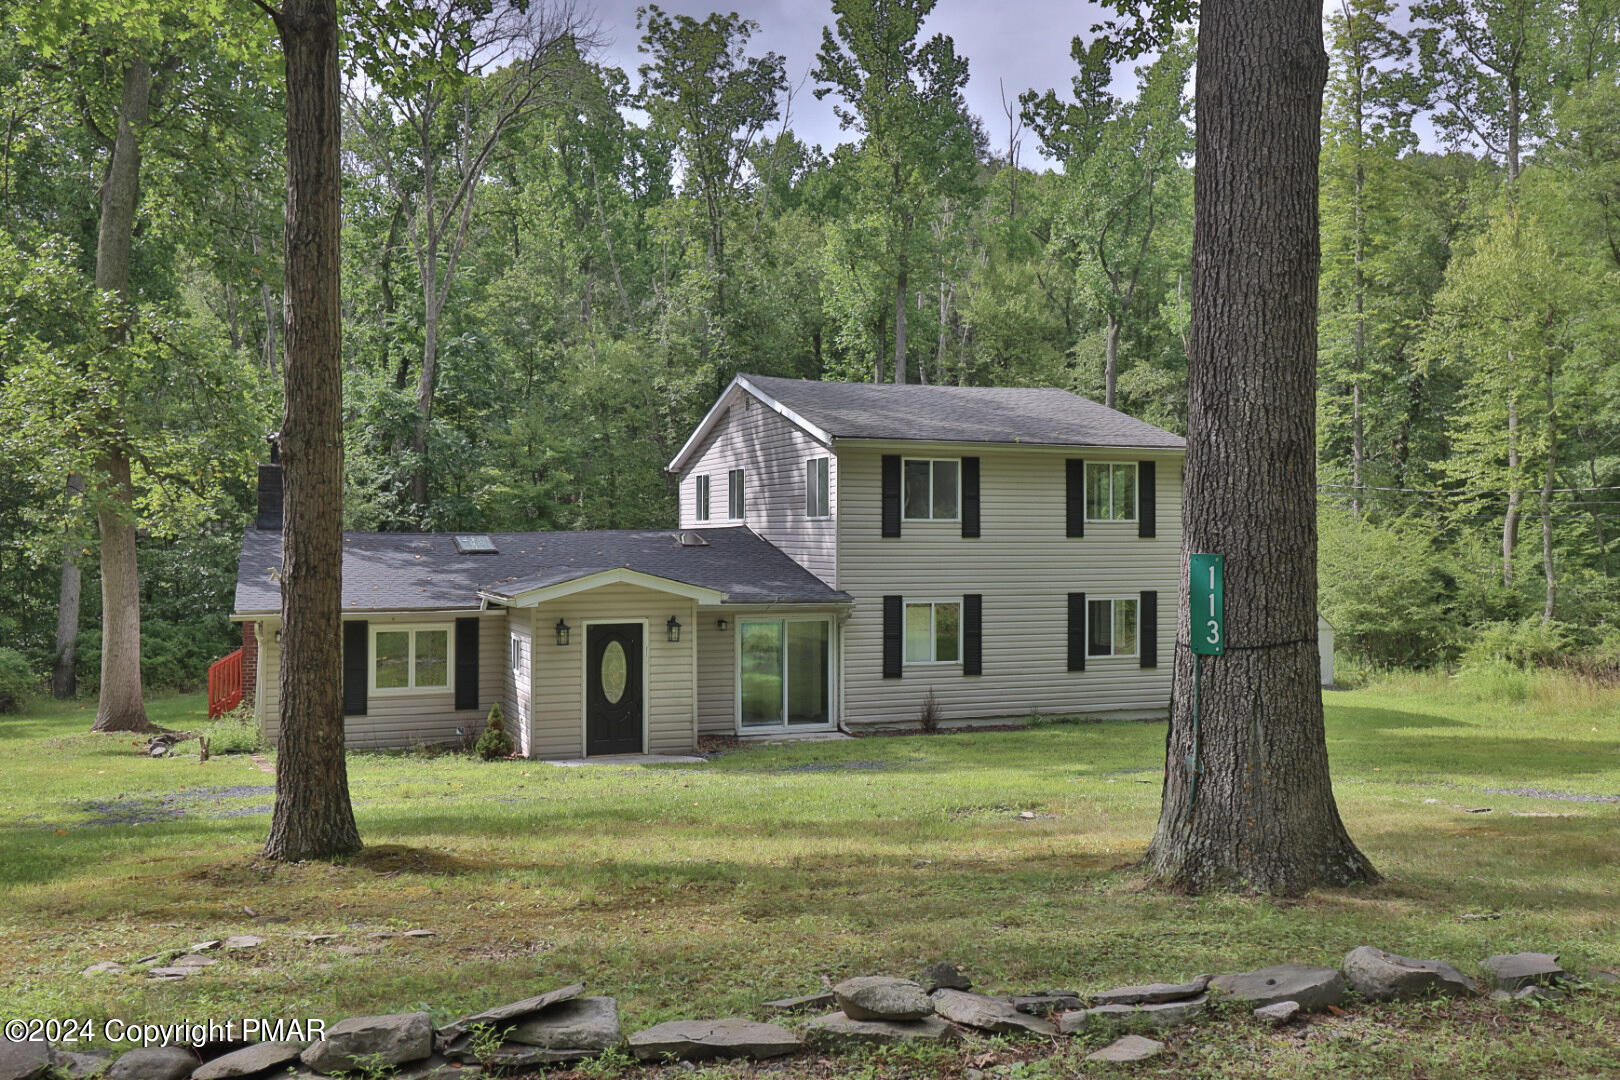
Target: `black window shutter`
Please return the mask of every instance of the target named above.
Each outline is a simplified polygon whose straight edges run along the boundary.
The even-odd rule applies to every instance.
[[[886,455],[882,455],[881,536],[887,538],[901,536],[901,485],[902,463],[900,455]]]
[[[1139,601],[1138,627],[1140,664],[1141,668],[1157,668],[1157,599],[1158,595],[1156,591],[1141,591]]]
[[[1066,459],[1066,537],[1084,537],[1085,511],[1084,486],[1085,463],[1083,459],[1071,459]]]
[[[1139,537],[1152,538],[1156,536],[1156,464],[1152,461],[1141,461],[1138,465],[1138,507]]]
[[[1067,635],[1068,657],[1067,668],[1071,671],[1084,671],[1086,666],[1086,619],[1087,609],[1086,594],[1082,592],[1068,594],[1068,631]]]
[[[963,675],[982,675],[982,594],[968,594],[963,596],[962,625],[963,665]]]
[[[976,457],[963,457],[960,462],[961,498],[961,535],[966,538],[978,538],[980,534],[980,459]]]
[[[903,608],[901,595],[885,595],[883,599],[882,662],[882,678],[902,678]]]
[[[455,619],[455,709],[460,710],[472,710],[479,708],[479,619],[475,617],[464,617]]]
[[[349,716],[367,715],[369,673],[369,623],[363,620],[343,622],[344,657],[343,661],[344,683],[344,715]]]

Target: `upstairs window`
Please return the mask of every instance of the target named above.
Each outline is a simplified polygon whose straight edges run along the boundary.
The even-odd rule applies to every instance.
[[[1133,656],[1137,654],[1138,624],[1138,599],[1088,600],[1087,655],[1092,657]]]
[[[905,608],[905,662],[910,663],[953,663],[960,660],[960,603],[906,603]]]
[[[731,469],[728,474],[728,515],[730,519],[739,520],[745,518],[745,504],[744,493],[745,469]]]
[[[905,520],[958,520],[960,508],[960,463],[958,459],[934,459],[908,458],[903,460],[903,477],[904,481],[903,508]]]
[[[1087,521],[1135,521],[1137,517],[1137,463],[1099,463],[1087,462],[1085,468],[1085,513]]]
[[[706,474],[695,477],[695,519],[699,521],[710,521],[710,477]]]
[[[805,513],[808,518],[825,518],[830,516],[829,503],[829,459],[825,457],[806,459],[805,488]]]

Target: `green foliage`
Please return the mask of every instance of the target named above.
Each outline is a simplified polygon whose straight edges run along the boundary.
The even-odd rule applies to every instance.
[[[493,760],[509,757],[513,752],[513,745],[511,737],[505,730],[503,713],[499,703],[493,703],[490,708],[485,725],[474,746],[475,754],[486,760]]]
[[[258,753],[266,749],[263,733],[250,705],[243,704],[204,725],[196,730],[199,736],[208,740],[210,754]]]
[[[25,656],[13,649],[0,646],[0,712],[15,711],[21,707],[39,686],[39,676]]]
[[[1319,589],[1322,612],[1335,629],[1337,646],[1357,653],[1375,665],[1426,666],[1446,658],[1453,643],[1457,616],[1452,607],[1454,582],[1448,568],[1448,553],[1436,546],[1433,534],[1421,521],[1402,518],[1380,523],[1365,517],[1359,520],[1342,511],[1323,509],[1319,519]]]
[[[1503,664],[1520,669],[1550,666],[1570,652],[1573,640],[1572,628],[1556,622],[1544,622],[1539,619],[1527,619],[1514,622],[1491,622],[1470,627],[1463,657],[1463,669],[1488,669],[1493,665]]]

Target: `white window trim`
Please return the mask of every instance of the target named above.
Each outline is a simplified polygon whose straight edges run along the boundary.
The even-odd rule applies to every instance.
[[[818,463],[822,463],[817,469],[817,479],[819,483],[822,499],[826,504],[827,512],[822,514],[810,514],[807,507],[806,520],[828,520],[832,517],[830,493],[830,458],[826,456],[806,458],[806,473],[805,477],[806,501],[808,505],[811,485],[811,468]]]
[[[1087,507],[1086,523],[1111,523],[1130,524],[1139,522],[1140,500],[1140,462],[1102,461],[1086,460],[1084,468],[1082,505]],[[1090,476],[1092,468],[1107,466],[1110,471],[1110,504],[1111,500],[1112,469],[1121,466],[1128,466],[1136,472],[1136,481],[1133,485],[1133,500],[1130,517],[1092,517],[1089,513]]]
[[[902,597],[901,628],[902,637],[901,648],[903,665],[921,667],[961,666],[963,646],[962,612],[964,605],[962,597],[951,597],[940,599],[921,599]],[[930,660],[910,660],[906,654],[906,634],[907,612],[910,607],[927,604],[930,608]],[[939,605],[956,605],[958,617],[958,656],[956,660],[941,660],[932,658],[937,652],[938,638],[935,610]]]
[[[709,474],[700,474],[695,477],[694,506],[694,521],[705,522],[711,520],[711,482]]]
[[[368,629],[368,691],[370,695],[388,696],[452,694],[455,687],[456,658],[455,623],[420,623],[380,624],[372,621]],[[376,645],[377,633],[409,632],[409,644],[407,658],[407,670],[411,684],[404,687],[378,687],[376,679],[377,650]],[[443,686],[415,686],[416,670],[416,634],[423,631],[442,632],[447,635],[446,682]]]
[[[640,624],[642,632],[642,668],[641,753],[648,753],[650,734],[650,688],[651,678],[650,655],[651,642],[650,620],[646,618],[609,618],[581,619],[580,679],[576,687],[580,702],[579,755],[582,760],[589,756],[588,714],[589,702],[586,690],[589,677],[589,628],[594,625]]]
[[[761,735],[778,735],[786,731],[820,731],[836,729],[838,721],[838,710],[841,700],[839,675],[841,662],[836,621],[829,615],[815,615],[739,618],[735,621],[734,644],[734,725],[738,736]],[[782,719],[778,724],[744,726],[742,722],[742,625],[746,623],[782,623],[784,650],[786,645],[786,624],[793,622],[827,623],[829,652],[827,697],[829,718],[825,724],[792,724],[787,721],[787,682],[784,669]]]
[[[1117,595],[1087,596],[1084,640],[1087,661],[1112,659],[1119,660],[1138,659],[1140,655],[1140,647],[1142,634],[1140,600],[1140,595],[1121,594]],[[1090,646],[1091,604],[1105,602],[1110,603],[1109,616],[1110,646],[1113,646],[1113,630],[1115,617],[1114,604],[1127,601],[1137,604],[1137,618],[1133,648],[1130,653],[1091,653]]]
[[[746,470],[741,468],[728,470],[727,499],[727,520],[746,520]],[[740,502],[742,513],[738,514],[733,512]]]
[[[908,522],[932,522],[947,523],[960,522],[962,501],[961,493],[962,470],[960,457],[902,457],[901,472],[901,500],[902,520]],[[915,461],[925,461],[930,463],[929,497],[930,512],[933,507],[933,486],[932,467],[934,462],[951,462],[956,464],[957,468],[956,476],[957,514],[951,517],[911,517],[905,515],[906,499],[906,464]]]

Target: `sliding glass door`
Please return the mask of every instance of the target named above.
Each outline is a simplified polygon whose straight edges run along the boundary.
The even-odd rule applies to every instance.
[[[831,621],[824,619],[780,619],[776,620],[743,620],[739,626],[739,675],[740,725],[745,730],[830,726],[833,722],[831,684]]]

